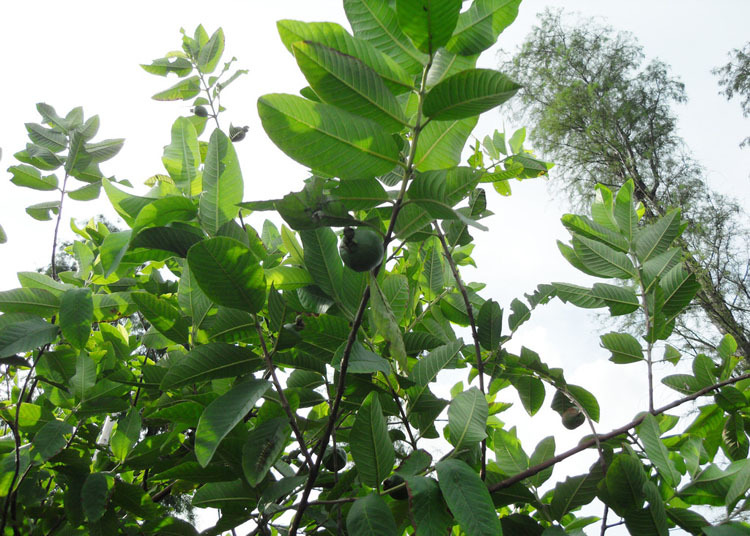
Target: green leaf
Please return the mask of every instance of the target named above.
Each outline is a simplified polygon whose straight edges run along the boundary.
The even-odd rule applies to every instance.
[[[166,76],[170,73],[174,73],[181,78],[191,73],[193,68],[191,63],[188,59],[179,57],[169,57],[167,58],[160,58],[152,61],[151,65],[143,64],[140,65],[145,71],[158,76]]]
[[[160,92],[153,95],[152,99],[160,101],[188,100],[194,97],[200,93],[200,78],[196,75],[182,80],[166,90]],[[179,118],[183,120],[187,118]]]
[[[502,318],[503,312],[498,303],[491,299],[484,302],[479,312],[477,322],[478,334],[479,342],[484,349],[490,351],[494,351],[498,349],[502,339]]]
[[[515,434],[502,429],[495,429],[493,437],[494,449],[497,460],[496,463],[503,473],[509,476],[513,476],[529,468],[529,458],[523,449],[520,441]]]
[[[625,182],[620,189],[615,197],[614,212],[614,216],[621,232],[630,243],[635,238],[638,221],[638,216],[635,209],[634,188],[632,179]]]
[[[480,53],[495,44],[500,33],[515,20],[518,13],[518,7],[521,0],[476,0],[467,11],[461,13],[453,36],[446,46],[448,50],[454,53],[466,56]]]
[[[201,415],[195,435],[195,456],[202,467],[206,467],[211,460],[219,444],[223,439],[238,423],[242,421],[255,404],[265,393],[271,385],[269,381],[250,378],[235,384],[229,391],[213,401],[207,406]]]
[[[260,369],[263,364],[261,359],[253,352],[251,348],[218,342],[214,342],[197,346],[187,353],[171,360],[171,365],[161,381],[160,389],[164,390],[175,389],[182,386],[220,378],[230,378]]]
[[[389,304],[390,302],[378,284],[376,278],[371,277],[370,282],[371,294],[370,292],[374,323],[377,331],[389,343],[391,356],[406,369],[407,358],[401,330]]]
[[[600,277],[610,277],[622,279],[629,279],[636,276],[636,271],[631,261],[626,254],[615,250],[605,245],[593,240],[580,236],[575,236],[572,241],[574,249],[578,257],[585,267],[593,273]]]
[[[47,290],[36,288],[19,288],[6,291],[0,291],[0,312],[7,313],[27,313],[43,317],[49,317],[57,313],[60,306],[60,298]]]
[[[360,59],[379,74],[394,93],[402,93],[413,88],[413,82],[409,74],[390,57],[376,48],[375,41],[366,36],[362,39],[352,37],[341,25],[333,23],[308,23],[290,20],[283,20],[276,23],[282,41],[288,50],[292,53],[292,45],[299,41],[308,41],[315,42]],[[380,2],[367,2],[377,8]],[[357,26],[352,22],[353,30],[358,31]],[[420,65],[416,71],[422,70]],[[370,23],[364,22],[365,26]]]
[[[643,485],[643,492],[650,505],[645,508],[633,510],[626,512],[624,516],[627,529],[632,534],[637,534],[647,536],[668,536],[669,532],[667,521],[667,514],[659,490],[653,482],[649,481]]]
[[[681,508],[666,508],[666,513],[670,520],[675,523],[681,528],[695,535],[700,536],[703,534],[702,527],[709,527],[710,523],[704,518],[701,515],[689,510]]]
[[[291,429],[286,417],[276,417],[263,422],[254,429],[250,431],[242,450],[242,466],[244,475],[250,485],[255,487],[264,479],[271,467],[283,452]]]
[[[647,413],[642,423],[636,429],[637,433],[643,444],[647,456],[664,480],[665,484],[670,487],[674,488],[679,484],[681,476],[669,456],[669,452],[660,438],[661,434],[659,424],[654,416]]]
[[[343,265],[338,252],[336,236],[330,228],[325,227],[312,230],[305,230],[300,232],[300,236],[303,246],[305,266],[315,282],[325,294],[334,298],[338,303],[343,303],[341,283],[343,276]]]
[[[475,68],[478,55],[466,56],[457,55],[450,52],[444,48],[439,48],[434,57],[432,66],[428,74],[426,83],[428,88],[432,87],[449,77],[462,71]],[[493,148],[500,149],[493,144]]]
[[[237,204],[242,201],[243,193],[243,180],[237,156],[233,145],[222,131],[217,128],[211,135],[206,154],[202,182],[204,190],[200,198],[199,213],[201,224],[210,236],[216,236],[222,225],[234,219],[238,213]]]
[[[550,506],[550,514],[554,520],[561,520],[565,514],[579,507],[590,503],[596,496],[597,489],[595,481],[589,474],[570,477],[567,477],[565,481],[557,483],[554,489]]]
[[[628,510],[641,508],[644,501],[643,486],[647,479],[646,474],[641,463],[630,454],[617,454],[607,471],[605,482],[609,497],[608,503],[617,513],[622,513]]]
[[[257,258],[248,247],[235,239],[224,237],[215,237],[195,244],[188,252],[187,259],[191,272],[204,294],[216,304],[239,309],[252,313],[258,312],[265,304],[266,294],[265,276]]]
[[[595,422],[599,422],[600,412],[600,408],[598,402],[592,393],[581,387],[573,384],[569,384],[565,386],[567,391],[573,398],[586,412],[591,419]]]
[[[155,227],[142,230],[132,239],[131,246],[135,248],[139,247],[153,249],[157,249],[173,253],[180,257],[186,257],[189,250],[192,246],[203,239],[204,235],[199,229],[189,226]]]
[[[346,519],[346,525],[348,533],[353,535],[372,536],[397,536],[399,532],[392,513],[388,506],[382,497],[376,493],[372,493],[366,496],[358,498],[354,503],[348,513]]]
[[[464,147],[469,136],[476,125],[479,117],[470,117],[461,120],[445,121],[430,121],[420,133],[414,160],[416,168],[420,171],[451,168],[459,164]]]
[[[642,265],[643,280],[644,286],[644,292],[649,293],[652,289],[654,284],[658,282],[661,278],[680,262],[682,255],[682,250],[679,248],[672,248],[664,253],[652,257]]]
[[[444,80],[431,89],[425,98],[423,110],[426,115],[436,120],[457,120],[478,115],[495,107],[508,100],[519,90],[521,86],[512,81],[505,75],[497,71],[489,69],[471,69],[456,74]]]
[[[395,459],[394,448],[388,434],[387,424],[382,411],[376,391],[372,391],[362,403],[358,411],[349,436],[352,457],[356,466],[360,478],[364,484],[376,489],[380,489],[381,482],[391,473]]]
[[[420,284],[427,300],[432,300],[441,294],[444,289],[445,283],[445,273],[441,249],[436,245],[434,245],[426,251],[423,267],[420,276]]]
[[[366,210],[387,202],[390,198],[380,182],[374,179],[354,180],[341,181],[335,190],[331,191],[331,195],[336,199],[344,203],[347,209],[352,210]]]
[[[139,412],[136,408],[131,408],[125,415],[120,417],[117,422],[117,427],[110,440],[110,447],[114,456],[118,461],[123,462],[131,451],[140,438],[142,422]]]
[[[147,227],[164,226],[176,221],[190,221],[194,219],[197,214],[197,210],[193,201],[185,197],[179,196],[169,196],[154,200],[143,207],[139,211],[132,226],[133,233],[136,234],[142,229]]]
[[[173,124],[171,131],[171,143],[163,149],[162,163],[177,187],[183,192],[190,195],[192,191],[193,182],[198,178],[201,160],[200,151],[195,128],[189,119],[185,117],[179,117]]]
[[[529,460],[529,466],[533,467],[542,463],[554,457],[556,446],[554,436],[548,436],[541,440],[537,445]],[[528,482],[532,485],[538,488],[551,477],[554,467],[550,466],[542,471],[528,478]]]
[[[680,233],[680,209],[673,209],[653,223],[647,225],[643,228],[639,229],[635,237],[635,252],[642,264],[650,259],[667,251],[670,246]]]
[[[453,523],[453,519],[448,510],[440,490],[438,482],[432,478],[420,476],[406,476],[405,479],[409,496],[410,511],[414,521],[416,536],[430,536],[442,534],[447,534]]]
[[[44,424],[41,428],[35,435],[32,441],[34,447],[39,453],[44,461],[48,460],[63,450],[67,446],[67,441],[66,437],[73,433],[74,427],[68,423],[55,419]]]
[[[397,19],[400,27],[419,50],[425,53],[432,54],[448,42],[452,35],[457,23],[462,4],[461,0],[397,0],[396,5]]]
[[[27,214],[38,221],[48,221],[52,220],[52,216],[58,214],[60,207],[60,201],[51,201],[49,202],[43,202],[26,207]]]
[[[728,418],[722,430],[722,446],[728,457],[732,460],[743,460],[747,458],[750,447],[750,442],[746,433],[745,424],[742,416],[737,413],[733,413]]]
[[[350,113],[376,121],[389,132],[399,132],[406,123],[406,119],[395,97],[377,73],[361,60],[316,43],[306,42],[298,42],[293,45],[294,54],[300,69],[319,98],[324,102],[338,107]]]
[[[629,252],[629,242],[621,235],[613,231],[609,228],[594,221],[584,216],[569,214],[565,214],[561,219],[564,226],[574,235],[581,235],[598,241],[608,246],[625,253]]]
[[[595,297],[591,289],[575,285],[565,283],[553,282],[552,285],[557,291],[557,296],[565,303],[569,302],[579,307],[586,308],[599,308],[605,306],[605,302],[599,298]]]
[[[511,303],[512,312],[508,319],[509,328],[511,332],[515,332],[520,326],[530,318],[530,311],[527,305],[516,298],[515,297]]]
[[[67,147],[67,139],[64,133],[51,129],[46,128],[38,124],[30,123],[25,123],[25,126],[30,138],[33,143],[46,148],[55,153],[59,152]]]
[[[630,313],[637,310],[640,306],[638,299],[634,291],[630,288],[600,283],[595,283],[592,288],[592,295],[597,298],[601,299],[609,308],[611,316],[618,316]]]
[[[387,376],[391,373],[390,363],[379,355],[369,350],[359,342],[355,341],[352,347],[348,364],[348,372],[354,373],[369,374],[377,372],[381,372]],[[344,341],[338,348],[335,353],[331,364],[336,370],[340,370],[340,365],[346,344]]]
[[[750,465],[745,464],[734,476],[726,496],[726,505],[728,513],[731,513],[739,500],[743,498],[750,487]]]
[[[192,319],[193,326],[199,327],[202,323],[211,307],[212,303],[199,287],[187,263],[183,267],[182,274],[179,282],[177,299],[182,312]]]
[[[132,231],[119,231],[110,233],[105,237],[100,249],[100,261],[104,272],[104,276],[108,277],[116,271],[128,249]]]
[[[57,189],[58,185],[58,178],[54,175],[42,177],[41,173],[34,167],[23,164],[9,167],[8,170],[13,176],[10,181],[19,186],[41,191],[49,191]]]
[[[75,373],[69,380],[71,390],[77,401],[82,402],[86,400],[86,394],[96,385],[97,374],[96,365],[94,361],[85,350],[81,350],[76,358],[75,365]]]
[[[362,179],[384,174],[399,164],[399,150],[391,136],[376,122],[350,113],[330,105],[310,101],[293,95],[271,94],[258,99],[258,110],[264,129],[273,142],[290,157],[308,167],[345,179]]]
[[[693,273],[688,272],[680,263],[671,269],[660,281],[660,285],[664,292],[664,304],[662,307],[662,311],[665,315],[674,316],[680,313],[683,309],[689,305],[693,298],[700,288],[700,284]]]
[[[487,437],[486,430],[488,414],[488,404],[483,394],[476,387],[472,388],[457,395],[451,402],[448,409],[448,427],[450,434],[450,440],[456,451],[469,447]]]
[[[7,235],[1,225],[0,228],[0,244],[8,243],[7,242]]]
[[[378,0],[344,0],[344,7],[347,17],[356,37],[371,44],[389,58],[393,58],[404,71],[414,75],[420,73],[428,58],[416,49],[410,41],[404,34],[399,24],[396,13],[393,8],[386,3]]]
[[[94,311],[92,295],[90,289],[86,288],[80,289],[71,289],[66,291],[62,296],[60,303],[60,311],[59,322],[64,338],[76,348],[80,349],[85,346],[90,334]]]
[[[185,345],[189,344],[189,324],[186,318],[181,315],[179,310],[170,303],[167,299],[161,298],[149,293],[139,291],[131,294],[131,298],[138,305],[141,312],[156,330],[172,341]]]
[[[464,462],[456,459],[448,459],[438,463],[436,467],[437,471],[439,484],[444,498],[453,515],[468,536],[497,536],[502,535],[502,528],[491,498],[486,486],[477,473]]]
[[[192,506],[202,508],[228,508],[237,507],[241,508],[244,505],[251,504],[257,501],[257,492],[246,485],[241,479],[232,481],[210,482],[200,487],[196,492],[191,501]]]
[[[15,322],[11,322],[0,328],[0,357],[4,357],[11,356],[17,353],[23,353],[45,345],[54,341],[58,333],[58,327],[47,322],[39,318],[30,318],[26,317]],[[7,314],[2,317],[6,319],[9,315]]]
[[[426,386],[430,383],[436,380],[438,373],[450,365],[455,363],[459,352],[463,346],[463,339],[457,339],[457,340],[434,349],[427,355],[419,359],[417,363],[411,371],[409,377],[419,386]]]
[[[100,194],[102,185],[101,180],[82,187],[75,190],[71,190],[66,192],[69,198],[79,201],[90,201],[98,198]]]
[[[90,522],[98,521],[105,514],[110,495],[114,486],[114,478],[110,475],[100,472],[88,474],[81,490],[81,502],[86,519]]]
[[[615,363],[622,364],[638,362],[643,360],[643,352],[640,344],[631,334],[611,332],[600,337],[601,343],[603,347],[612,352],[610,360]]]
[[[511,375],[509,379],[518,392],[524,408],[530,416],[536,414],[543,404],[545,396],[545,390],[543,382],[537,378],[530,375],[523,374],[521,375]]]
[[[202,73],[207,74],[211,73],[215,70],[216,66],[219,61],[224,50],[224,46],[225,42],[223,30],[219,27],[212,35],[206,44],[202,46],[197,59],[197,64],[198,68]]]

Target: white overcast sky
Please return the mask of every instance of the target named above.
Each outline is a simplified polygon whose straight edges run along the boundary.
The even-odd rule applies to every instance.
[[[4,73],[0,93],[3,111],[0,121],[1,168],[0,195],[0,221],[10,241],[0,247],[0,290],[19,286],[14,274],[48,264],[53,224],[34,221],[24,213],[25,206],[58,198],[55,194],[19,188],[9,182],[8,166],[16,164],[12,155],[26,144],[25,122],[39,122],[34,103],[47,101],[61,113],[81,104],[87,116],[98,113],[102,124],[97,139],[125,137],[125,148],[111,161],[102,166],[104,174],[130,180],[142,194],[144,179],[164,171],[160,160],[175,116],[188,113],[188,104],[155,102],[149,97],[176,81],[149,75],[138,66],[180,47],[180,26],[191,32],[201,22],[210,34],[220,25],[226,34],[225,59],[236,55],[238,67],[251,70],[225,91],[223,102],[228,109],[223,122],[251,127],[246,140],[237,146],[245,179],[245,200],[274,198],[300,188],[305,172],[267,140],[256,115],[256,99],[269,92],[295,93],[306,84],[277,35],[275,21],[286,18],[347,24],[340,1],[259,0],[159,1],[104,4],[100,1],[5,1],[0,14],[0,60]],[[689,102],[678,109],[680,131],[698,161],[705,165],[712,186],[725,193],[738,195],[747,207],[749,199],[750,149],[740,150],[737,144],[750,133],[750,120],[742,118],[738,102],[726,103],[710,70],[726,62],[728,50],[742,46],[750,37],[746,28],[750,13],[749,1],[641,0],[622,2],[595,0],[561,1],[523,0],[518,19],[480,59],[481,67],[496,67],[496,49],[513,50],[529,32],[538,12],[548,6],[565,7],[635,34],[648,57],[664,60],[686,85]],[[478,240],[474,255],[480,270],[465,270],[465,280],[487,282],[483,297],[496,299],[506,309],[512,299],[532,290],[539,283],[553,281],[587,281],[561,259],[554,242],[568,237],[558,220],[567,208],[542,181],[513,183],[514,195],[505,199],[488,190],[489,207],[496,215],[487,220],[491,233],[473,233]],[[624,423],[646,405],[645,372],[640,365],[615,366],[607,361],[607,353],[598,346],[597,334],[601,329],[588,313],[556,301],[536,311],[517,336],[518,342],[536,350],[549,365],[564,367],[568,381],[584,386],[596,394],[602,406],[602,432]],[[531,421],[515,410],[499,416],[510,423],[517,423],[521,437],[533,443],[554,432],[559,452],[574,445],[581,433],[565,431],[552,411],[545,409]],[[72,238],[68,221],[104,213],[115,219],[106,204],[65,201],[62,238]],[[474,134],[480,138],[498,128],[516,128],[496,110],[483,115]],[[591,463],[591,457],[583,462],[563,464],[555,470],[554,481]],[[674,399],[671,392],[659,391],[657,406]],[[464,377],[445,378],[449,385]]]

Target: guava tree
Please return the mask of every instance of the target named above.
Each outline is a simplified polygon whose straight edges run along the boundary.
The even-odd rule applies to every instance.
[[[5,371],[6,398],[0,410],[6,432],[0,445],[0,531],[4,534],[198,534],[192,525],[176,516],[167,498],[189,496],[194,508],[219,508],[222,517],[206,534],[223,534],[247,522],[252,534],[438,535],[579,534],[596,522],[599,533],[622,523],[635,535],[663,534],[676,525],[696,535],[743,534],[748,528],[734,519],[743,512],[750,481],[746,424],[750,375],[736,375],[736,343],[727,335],[715,356],[699,355],[689,373],[661,379],[682,396],[664,407],[653,406],[654,361],[681,359],[674,347],[663,345],[698,288],[675,243],[684,228],[677,210],[646,222],[630,181],[616,193],[599,186],[591,214],[562,217],[573,238],[560,249],[574,266],[599,280],[590,287],[547,283],[509,304],[510,314],[482,293],[484,284],[464,281],[460,268],[472,263],[473,233],[486,230],[481,220],[488,215],[486,185],[507,196],[509,180],[541,176],[551,167],[523,149],[523,133],[486,135],[464,166],[461,157],[479,115],[509,100],[520,87],[500,72],[475,68],[477,58],[516,17],[519,0],[476,0],[463,12],[461,0],[384,2],[344,0],[353,33],[333,23],[278,22],[279,34],[310,85],[295,94],[270,94],[258,99],[258,111],[266,133],[284,152],[311,170],[299,190],[276,200],[246,200],[235,145],[245,136],[243,127],[223,128],[222,90],[244,73],[221,61],[224,32],[183,34],[182,49],[143,67],[155,75],[177,74],[179,81],[153,98],[191,102],[193,113],[175,120],[163,158],[165,170],[148,180],[149,191],[138,196],[126,181],[103,177],[98,164],[115,156],[123,140],[95,141],[99,118],[86,119],[80,107],[61,117],[50,105],[39,104],[41,123],[28,123],[29,141],[9,170],[16,185],[53,193],[55,198],[27,208],[32,218],[61,220],[65,198],[93,199],[103,190],[128,229],[112,231],[96,221],[74,228],[78,237],[67,250],[76,260],[76,271],[57,271],[53,236],[51,276],[21,272],[19,288],[0,292],[0,355]],[[506,346],[535,309],[555,297],[584,308],[608,307],[613,315],[641,313],[642,338],[619,332],[601,336],[614,365],[642,366],[649,406],[613,431],[598,431],[599,404],[587,389],[566,382],[564,370],[549,367],[530,347],[511,354]],[[587,430],[576,448],[557,453],[554,431],[537,445],[521,445],[514,426],[499,419],[514,389],[531,419],[546,402],[561,415],[561,427]],[[588,472],[550,484],[553,464],[592,448],[599,458]],[[249,212],[276,211],[286,223],[279,228],[267,220],[258,231],[243,221]],[[461,378],[448,400],[438,396],[437,381],[443,370]],[[692,505],[715,505],[722,525],[713,527]],[[579,509],[595,500],[603,504],[602,517],[581,516]],[[685,418],[677,407],[699,400],[698,415]]]

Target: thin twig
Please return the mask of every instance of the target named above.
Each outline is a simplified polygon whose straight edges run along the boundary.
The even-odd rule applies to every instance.
[[[673,402],[655,410],[644,414],[625,425],[609,432],[584,441],[575,447],[528,469],[494,484],[488,488],[490,492],[509,487],[518,482],[536,474],[574,455],[595,445],[598,441],[602,442],[626,433],[631,429],[637,427],[644,419],[647,414],[658,415],[720,388],[750,378],[750,372],[740,376],[726,380],[702,389],[693,394]]]
[[[463,282],[444,235],[436,221],[433,226],[443,249],[445,257],[451,269],[457,286],[463,298],[471,328],[472,336],[474,343],[479,383],[479,388],[482,394],[485,395],[484,372],[484,364],[481,355],[481,350],[476,323],[473,312],[473,308],[470,301],[466,288]],[[486,476],[486,439],[483,439],[481,445],[481,468],[480,477],[483,481]]]

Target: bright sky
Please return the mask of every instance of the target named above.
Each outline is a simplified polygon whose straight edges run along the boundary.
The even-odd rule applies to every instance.
[[[138,66],[180,47],[180,26],[191,32],[201,22],[210,34],[221,25],[226,35],[225,59],[237,56],[236,67],[250,69],[250,74],[237,80],[224,94],[223,103],[228,109],[223,122],[251,127],[246,140],[237,146],[245,179],[245,200],[270,199],[300,188],[305,172],[267,140],[257,117],[255,100],[262,94],[274,92],[295,93],[306,84],[276,33],[275,21],[286,18],[310,21],[334,21],[347,25],[340,1],[280,0],[273,2],[218,0],[210,3],[191,1],[134,1],[110,10],[99,1],[83,0],[68,2],[37,0],[30,2],[7,2],[0,18],[0,60],[6,75],[0,93],[4,107],[0,125],[1,169],[17,163],[11,155],[26,146],[25,122],[40,122],[34,103],[47,101],[61,113],[81,104],[87,116],[98,114],[102,124],[97,139],[126,137],[125,147],[116,158],[102,166],[104,174],[130,180],[142,194],[146,178],[164,171],[160,158],[175,116],[188,113],[188,104],[155,102],[149,97],[176,81],[149,75]],[[726,103],[710,70],[726,62],[728,50],[741,47],[748,38],[746,23],[750,18],[750,1],[726,0],[709,4],[695,0],[608,2],[590,0],[524,0],[517,21],[500,37],[499,46],[510,51],[521,42],[535,21],[535,14],[548,5],[575,9],[586,16],[596,16],[616,28],[632,32],[644,47],[648,58],[659,57],[686,83],[689,102],[678,110],[681,134],[708,172],[711,184],[722,192],[739,195],[747,207],[750,200],[750,149],[741,151],[737,144],[750,133],[750,121],[742,118],[738,102]],[[586,282],[559,255],[554,240],[569,238],[558,220],[567,208],[542,181],[513,184],[514,196],[505,199],[488,190],[491,233],[473,232],[477,241],[474,257],[480,270],[465,270],[464,279],[488,283],[482,294],[508,308],[511,300],[533,290],[537,284],[552,281]],[[556,301],[535,311],[518,335],[513,349],[523,344],[538,352],[549,365],[564,367],[568,381],[585,386],[597,396],[602,407],[601,432],[629,421],[646,403],[645,372],[639,365],[616,366],[607,361],[607,353],[598,346],[599,324],[587,313]],[[23,212],[27,205],[57,199],[57,195],[15,187],[6,171],[0,185],[0,221],[10,241],[0,247],[0,290],[19,286],[14,273],[43,266],[49,262],[53,224],[34,221]],[[516,423],[529,451],[545,434],[556,433],[558,453],[575,444],[581,433],[564,431],[556,414],[544,408],[532,421],[519,409],[500,415],[507,423]],[[101,212],[115,219],[103,194],[100,202],[86,204],[65,199],[61,237],[70,239],[69,218],[84,219]],[[480,138],[505,124],[501,110],[484,114],[474,134]],[[582,471],[594,460],[590,458],[557,466],[552,481],[563,480],[566,473]],[[481,67],[495,67],[497,46],[482,55]],[[658,391],[657,406],[675,398],[671,391]],[[448,387],[463,377],[444,378]],[[505,122],[508,131],[519,126]]]

